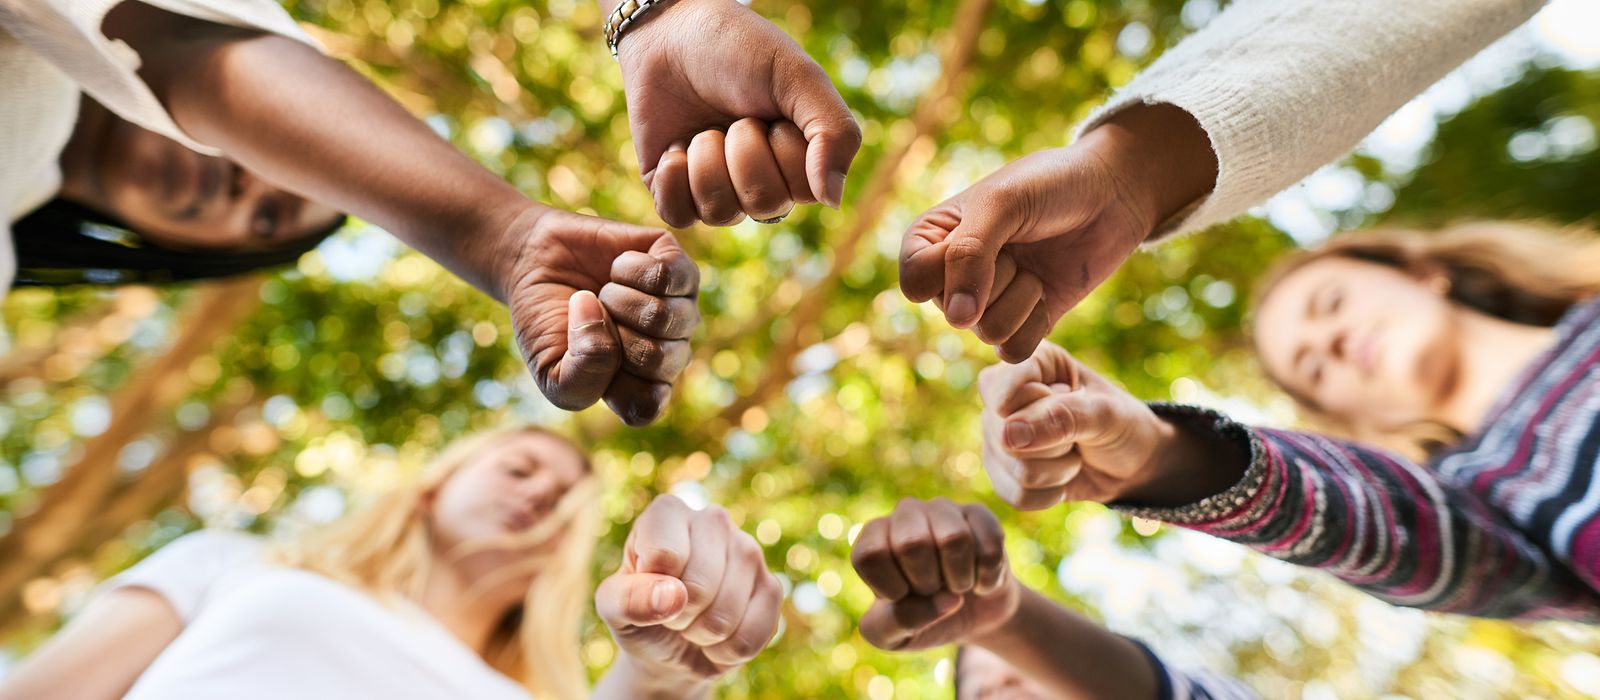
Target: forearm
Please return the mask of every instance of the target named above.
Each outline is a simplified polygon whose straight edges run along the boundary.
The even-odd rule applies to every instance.
[[[697,700],[708,697],[712,682],[705,680],[693,680],[673,678],[657,673],[652,673],[636,664],[628,654],[622,652],[594,688],[590,696],[595,700]]]
[[[1528,19],[1544,4],[1543,0],[1357,0],[1335,3],[1312,0],[1260,0],[1234,3],[1206,27],[1169,50],[1079,127],[1089,133],[1126,108],[1142,104],[1171,104],[1193,115],[1205,132],[1219,164],[1215,191],[1189,216],[1156,234],[1195,229],[1230,219],[1349,151],[1386,117],[1484,47]]]
[[[1172,522],[1240,543],[1287,562],[1324,570],[1391,604],[1484,617],[1530,619],[1600,620],[1600,597],[1545,551],[1470,492],[1440,481],[1430,470],[1388,452],[1306,433],[1247,428],[1210,413],[1193,412],[1192,427],[1211,422],[1218,435],[1247,442],[1250,464],[1236,485],[1196,502],[1176,508],[1139,508],[1123,502],[1115,505],[1129,514]],[[1173,417],[1182,409],[1165,407],[1161,412]]]
[[[456,274],[497,297],[502,291],[497,268],[515,252],[498,249],[500,232],[537,207],[495,175],[462,154],[354,71],[298,42],[273,35],[255,34],[167,14],[130,1],[107,18],[108,33],[117,29],[142,56],[142,76],[186,133],[223,151],[230,158],[273,183],[372,221],[451,269]]]
[[[92,603],[63,629],[9,672],[0,685],[0,700],[22,700],[38,698],[70,698],[86,700],[110,700],[123,697],[138,678],[182,631],[184,623],[165,600],[149,590],[137,588],[121,588],[110,591]]]
[[[1153,698],[1157,696],[1158,682],[1151,664],[1136,644],[1049,600],[1037,592],[1024,588],[1015,614],[995,631],[969,641],[994,653],[1060,697],[1078,697]]]

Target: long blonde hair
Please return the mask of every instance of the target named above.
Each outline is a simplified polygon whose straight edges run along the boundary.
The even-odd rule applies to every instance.
[[[1379,228],[1337,235],[1316,249],[1294,253],[1277,262],[1257,286],[1255,309],[1290,274],[1319,259],[1341,257],[1395,267],[1414,275],[1438,274],[1448,281],[1448,297],[1452,302],[1498,318],[1527,325],[1552,326],[1573,306],[1600,293],[1600,238],[1593,229],[1511,221],[1458,222],[1433,231],[1405,228]],[[1331,414],[1269,373],[1269,377],[1297,402],[1300,412],[1320,428],[1334,434],[1379,444],[1415,458],[1423,458],[1457,442],[1464,436],[1446,426],[1424,421],[1392,430],[1384,430]]]
[[[431,567],[435,565],[425,504],[462,465],[482,450],[516,436],[534,434],[556,438],[574,449],[590,475],[571,488],[547,517],[516,541],[525,543],[560,537],[553,553],[536,561],[538,571],[520,604],[502,619],[483,654],[487,664],[523,684],[535,697],[574,700],[588,695],[587,674],[579,654],[580,627],[591,593],[591,565],[598,529],[598,484],[585,453],[568,439],[538,427],[521,426],[480,433],[455,442],[421,472],[415,482],[382,495],[371,505],[323,531],[274,552],[276,562],[314,572],[366,591],[380,600],[420,599]]]

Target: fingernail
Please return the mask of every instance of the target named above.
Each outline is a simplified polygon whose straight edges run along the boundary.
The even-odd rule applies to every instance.
[[[957,608],[961,602],[960,597],[948,592],[942,592],[932,597],[932,602],[936,611],[942,615],[950,612]]]
[[[1014,421],[1007,423],[1005,430],[1006,442],[1010,448],[1024,448],[1031,444],[1034,438],[1033,432],[1030,425],[1023,421]]]
[[[673,594],[673,586],[665,581],[654,585],[651,596],[651,604],[654,611],[659,614],[665,614],[670,612],[672,608],[671,602],[671,598]]]
[[[976,316],[978,311],[975,297],[967,293],[957,293],[952,295],[947,306],[947,318],[954,323],[966,323]]]
[[[592,293],[585,291],[579,291],[574,294],[569,305],[569,328],[576,329],[603,322],[604,319],[598,299]]]
[[[825,198],[825,203],[829,206],[836,209],[840,207],[846,180],[846,173],[839,172],[835,172],[828,175],[824,194]]]

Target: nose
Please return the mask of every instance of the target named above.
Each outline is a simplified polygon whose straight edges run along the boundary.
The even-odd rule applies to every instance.
[[[543,513],[551,508],[557,496],[557,490],[552,480],[547,475],[541,474],[522,481],[518,486],[520,499],[533,508],[536,512]]]
[[[1328,346],[1329,357],[1334,360],[1343,361],[1348,358],[1348,341],[1349,335],[1347,331],[1343,329],[1337,329],[1332,333]]]

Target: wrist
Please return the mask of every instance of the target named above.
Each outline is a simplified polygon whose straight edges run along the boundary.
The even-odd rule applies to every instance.
[[[705,697],[708,693],[713,679],[706,678],[677,669],[665,668],[637,658],[622,649],[607,675],[615,674],[625,681],[628,697],[643,700],[680,700],[684,698]]]
[[[1171,104],[1137,104],[1121,110],[1083,135],[1080,143],[1103,162],[1122,199],[1131,205],[1144,225],[1142,234],[1147,236],[1171,218],[1211,192],[1215,187],[1218,165],[1207,134],[1189,113]]]
[[[1025,643],[1028,635],[1025,627],[1028,619],[1035,618],[1041,604],[1048,606],[1054,605],[1037,592],[1015,581],[1014,573],[1007,571],[1007,585],[1015,587],[1016,591],[1015,595],[1016,603],[1001,622],[985,632],[972,635],[962,642],[988,649],[1002,655],[1003,651],[1016,645]]]
[[[688,4],[703,3],[710,0],[662,0],[657,0],[649,8],[644,10],[622,30],[615,42],[615,55],[625,66],[627,57],[638,53],[657,41],[651,37],[659,31],[669,31],[661,26],[673,23],[672,18],[682,14],[683,10],[679,6]],[[631,0],[601,0],[601,6],[605,14],[606,22],[609,23],[616,8]]]
[[[1120,494],[1115,502],[1153,507],[1179,507],[1189,505],[1226,490],[1242,476],[1244,460],[1240,459],[1235,448],[1219,436],[1199,432],[1192,427],[1152,414],[1152,450],[1144,461],[1145,467],[1139,471],[1140,477]]]
[[[484,226],[486,244],[474,247],[477,269],[485,270],[485,280],[478,286],[504,303],[510,298],[510,293],[527,272],[525,259],[535,247],[532,235],[539,230],[540,221],[553,209],[545,205],[524,199],[487,220]]]
[[[991,593],[990,596],[999,596],[1012,602],[996,620],[992,621],[982,630],[970,634],[960,643],[971,644],[987,648],[999,648],[1014,643],[1022,637],[1021,622],[1029,615],[1022,609],[1036,606],[1041,599],[1036,592],[1018,582],[1015,577],[1015,573],[1008,568],[1002,588]]]

